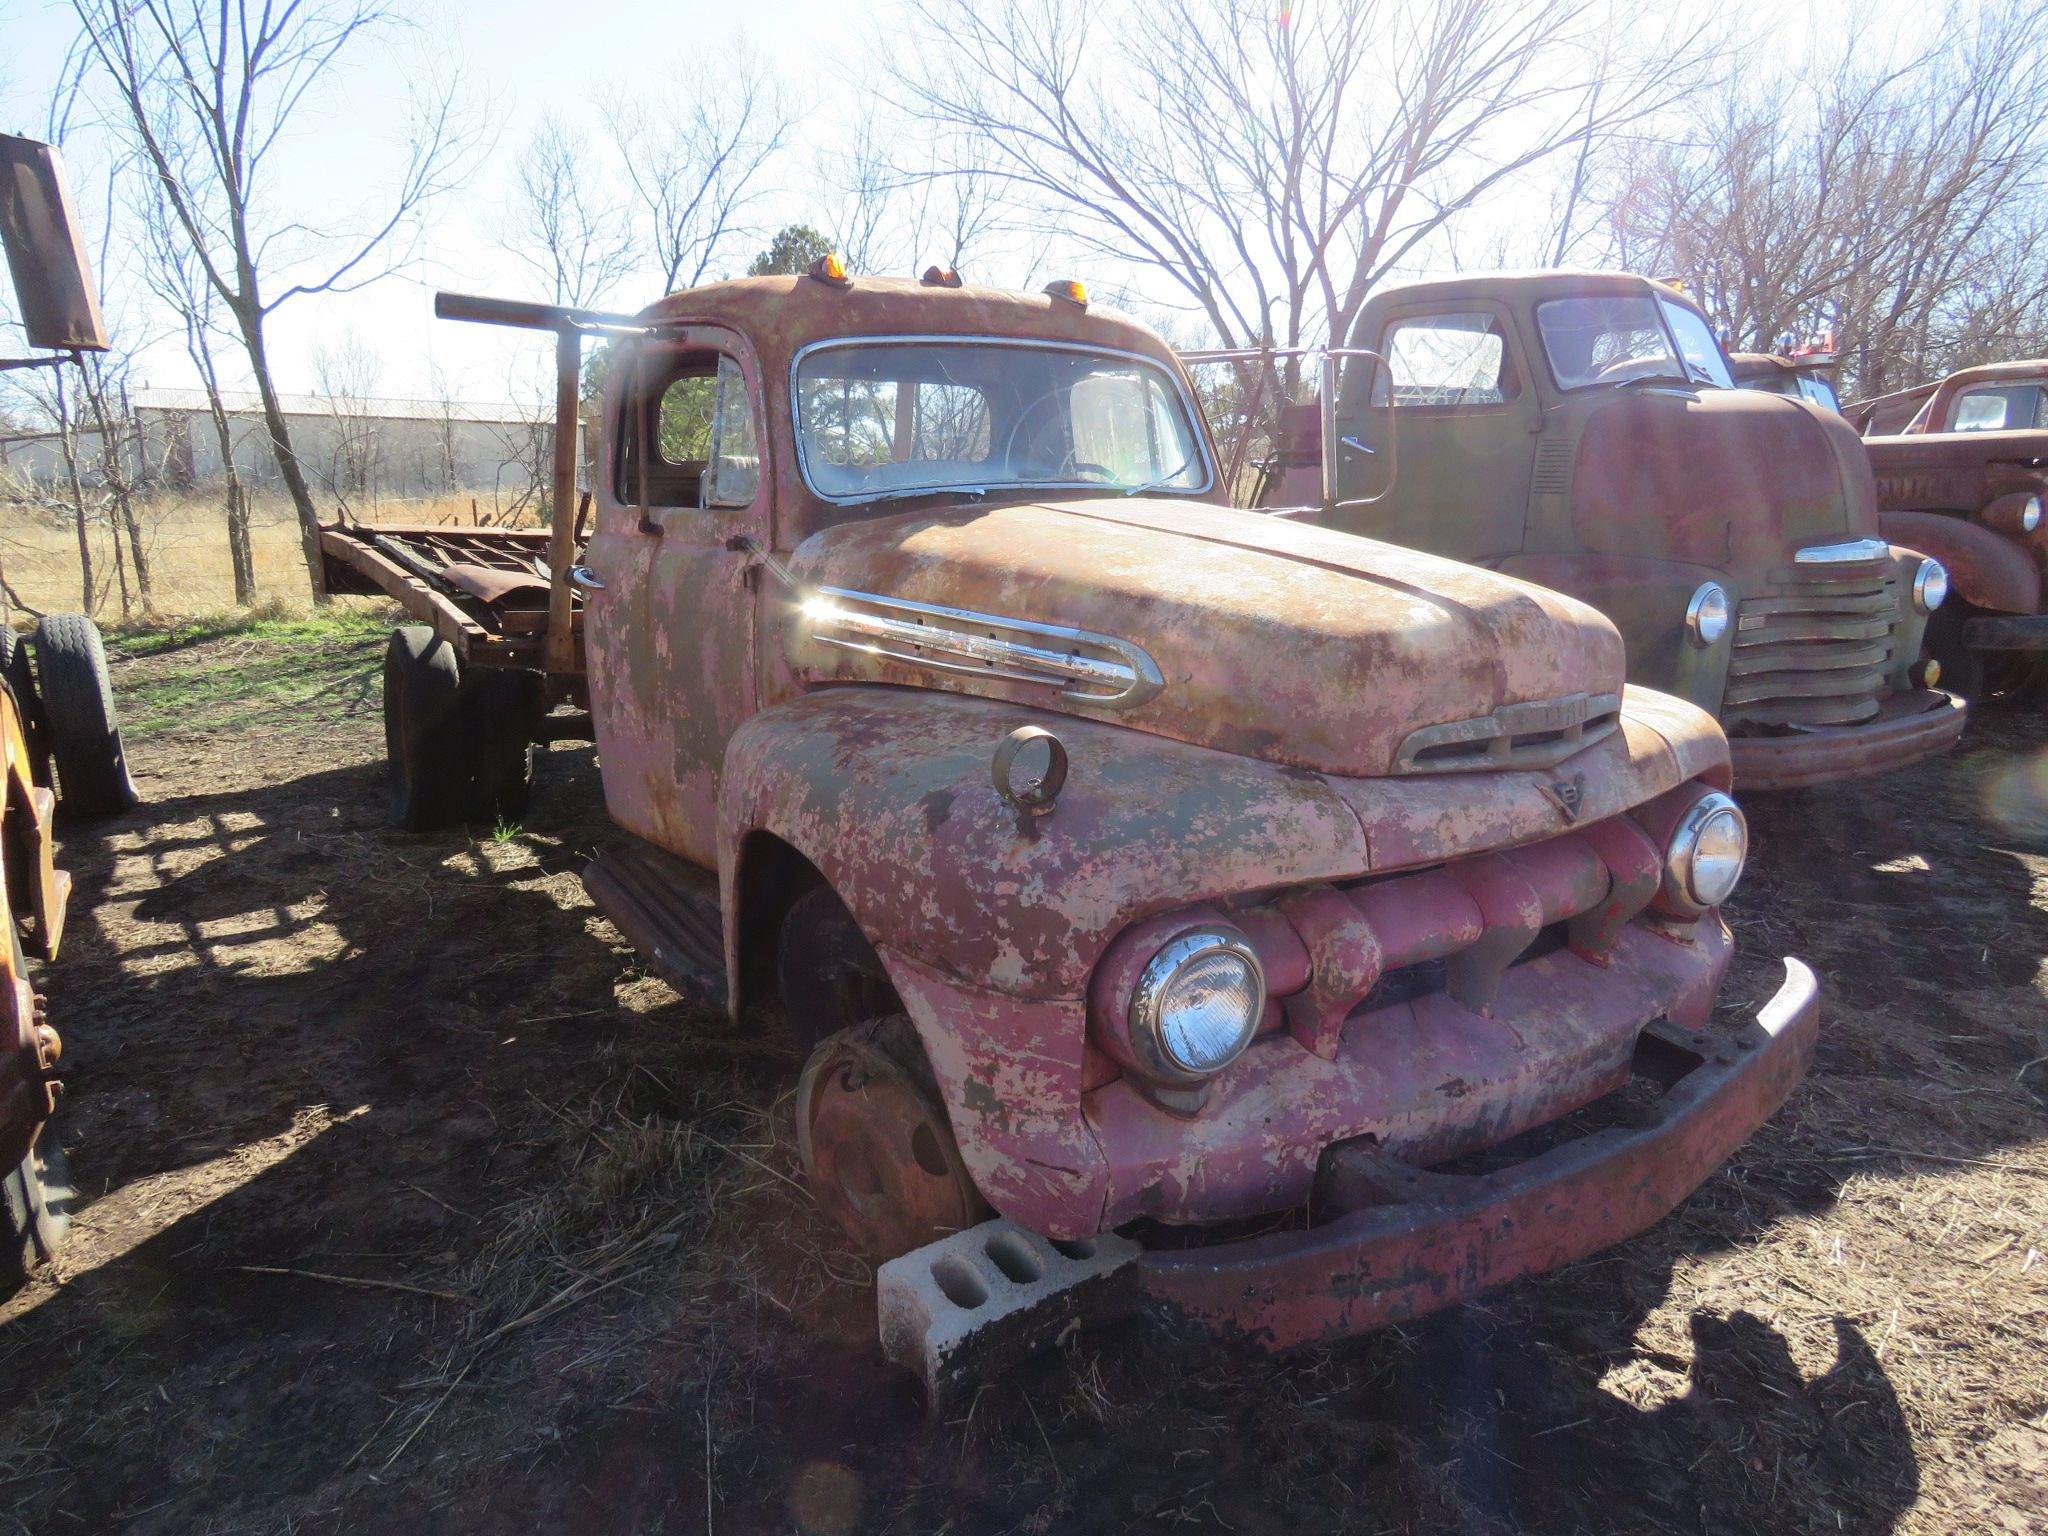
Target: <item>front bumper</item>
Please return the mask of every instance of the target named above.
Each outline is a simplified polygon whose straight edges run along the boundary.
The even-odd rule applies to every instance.
[[[1501,1171],[1477,1177],[1449,1177],[1396,1168],[1388,1203],[1365,1206],[1314,1228],[1205,1249],[1150,1252],[1140,1262],[1140,1284],[1148,1295],[1206,1327],[1284,1349],[1356,1334],[1432,1311],[1481,1290],[1569,1263],[1638,1233],[1669,1212],[1710,1176],[1782,1103],[1810,1064],[1818,1028],[1818,983],[1804,963],[1788,958],[1784,984],[1754,1020],[1728,1039],[1653,1028],[1667,1058],[1675,1045],[1696,1064],[1674,1076],[1646,1121],[1628,1130],[1600,1130]]]
[[[1969,708],[1962,698],[1936,690],[1920,689],[1889,695],[1875,718],[1858,725],[1807,728],[1786,735],[1730,737],[1735,793],[1797,789],[1902,769],[1947,750],[1961,736]]]

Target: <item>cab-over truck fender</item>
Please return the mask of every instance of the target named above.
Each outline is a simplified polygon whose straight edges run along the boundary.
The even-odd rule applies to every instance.
[[[1710,719],[1673,698],[1632,689],[1623,728],[1567,765],[1584,789],[1574,811],[1565,811],[1547,772],[1498,773],[1480,795],[1467,775],[1343,781],[1095,722],[959,695],[854,685],[815,692],[758,713],[730,739],[719,796],[719,865],[733,1008],[745,1010],[753,958],[774,942],[778,913],[757,890],[765,874],[799,860],[835,890],[880,956],[930,1058],[969,1171],[996,1209],[1050,1236],[1081,1236],[1098,1228],[1108,1173],[1082,1113],[1088,980],[1105,947],[1136,920],[1210,900],[1438,861],[1478,848],[1508,847],[1621,811],[1691,777],[1727,784],[1726,746]],[[991,759],[1005,736],[1023,724],[1053,730],[1068,753],[1068,777],[1052,811],[1036,816],[1007,802],[994,786]]]
[[[2000,613],[2031,614],[2041,610],[2041,571],[2039,555],[2021,539],[1971,521],[1939,513],[1900,510],[1880,514],[1881,530],[1888,540],[1939,560],[1948,572],[1953,594],[1977,608]]]
[[[1622,633],[1632,637],[1629,659],[1631,674],[1658,678],[1670,691],[1706,709],[1717,710],[1723,695],[1731,651],[1729,636],[1703,648],[1688,639],[1685,617],[1690,598],[1709,580],[1728,586],[1726,573],[1706,565],[1657,557],[1575,553],[1512,555],[1498,566],[1504,574],[1572,594],[1610,617]],[[1731,603],[1740,595],[1730,590]]]

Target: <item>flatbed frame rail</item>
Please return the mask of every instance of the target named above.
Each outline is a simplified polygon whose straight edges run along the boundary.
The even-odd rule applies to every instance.
[[[383,592],[450,643],[465,664],[537,669],[556,680],[580,679],[584,671],[581,598],[569,577],[577,556],[582,508],[577,491],[580,420],[581,347],[585,336],[638,336],[649,330],[629,315],[443,292],[435,296],[436,317],[553,332],[556,340],[556,392],[549,528],[543,529],[460,529],[339,523],[323,527],[320,540],[331,591]]]

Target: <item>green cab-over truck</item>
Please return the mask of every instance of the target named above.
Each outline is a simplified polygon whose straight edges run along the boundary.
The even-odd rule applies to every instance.
[[[1802,400],[1738,388],[1707,319],[1676,289],[1630,274],[1549,271],[1476,275],[1388,287],[1362,308],[1329,405],[1294,409],[1253,496],[1265,508],[1488,567],[1583,599],[1607,615],[1624,635],[1630,681],[1675,694],[1717,714],[1729,736],[1737,783],[1750,791],[1803,787],[1904,767],[1947,749],[1964,728],[1965,702],[1935,688],[1920,658],[1928,619],[1947,591],[1943,566],[1882,536],[1870,464],[1841,417]],[[1329,474],[1321,476],[1323,436],[1334,442]]]

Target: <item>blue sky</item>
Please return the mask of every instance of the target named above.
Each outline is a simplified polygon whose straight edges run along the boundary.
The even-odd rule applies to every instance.
[[[507,0],[464,6],[430,2],[406,8],[420,19],[409,33],[361,52],[288,148],[292,166],[318,194],[308,211],[350,215],[373,205],[379,173],[393,166],[392,138],[403,117],[409,73],[458,65],[489,142],[457,195],[447,200],[420,245],[421,260],[410,270],[355,295],[296,300],[271,323],[281,387],[310,390],[314,347],[352,330],[377,356],[379,394],[425,393],[435,371],[476,400],[523,398],[541,361],[539,345],[495,330],[432,321],[429,304],[435,286],[517,295],[531,290],[531,281],[504,254],[491,226],[505,202],[513,157],[524,144],[536,114],[549,107],[587,118],[590,93],[607,82],[654,92],[686,89],[690,74],[739,36],[765,56],[823,119],[850,102],[840,67],[862,47],[856,28],[867,9],[807,0],[752,0],[743,7],[692,0],[602,0],[572,10],[539,0]],[[0,0],[0,130],[47,137],[49,98],[76,26],[69,5],[40,0]],[[103,172],[90,134],[80,129],[66,143],[75,196],[97,223]],[[194,382],[178,348],[163,343],[145,350],[137,369],[138,381],[172,386]],[[117,303],[121,274],[108,272],[110,322],[126,325],[128,341],[153,329],[147,317]],[[790,187],[768,211],[774,216],[804,208],[803,189]],[[563,30],[568,15],[576,17],[573,42]]]

